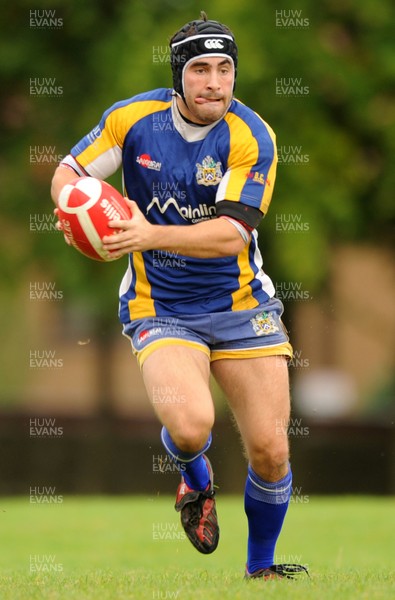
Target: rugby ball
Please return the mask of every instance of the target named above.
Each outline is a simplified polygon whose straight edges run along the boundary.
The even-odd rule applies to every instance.
[[[113,235],[120,230],[108,227],[108,222],[114,220],[131,220],[131,212],[123,196],[109,184],[99,179],[91,177],[79,177],[64,186],[61,191],[58,201],[58,217],[63,233],[72,246],[89,258],[100,261],[108,262],[114,260],[109,253],[104,251],[102,247],[102,238],[107,235]]]

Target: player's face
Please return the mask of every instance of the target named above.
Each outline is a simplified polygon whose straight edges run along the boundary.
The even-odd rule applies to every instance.
[[[201,57],[187,66],[184,73],[184,92],[186,103],[179,104],[182,114],[190,120],[199,124],[209,124],[221,118],[225,113],[232,99],[233,94],[234,74],[234,68],[231,60],[223,57]]]

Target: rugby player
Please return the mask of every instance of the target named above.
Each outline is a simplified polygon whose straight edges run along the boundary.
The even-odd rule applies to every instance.
[[[63,186],[78,175],[105,179],[122,166],[124,189],[133,218],[111,222],[121,232],[103,239],[104,248],[115,256],[128,255],[128,267],[120,287],[120,320],[142,370],[147,392],[162,426],[161,438],[166,451],[183,473],[174,504],[189,540],[200,553],[211,554],[219,543],[219,529],[216,510],[213,469],[207,455],[212,439],[214,407],[209,385],[210,371],[225,393],[239,430],[248,462],[245,491],[245,509],[248,526],[246,579],[288,577],[307,570],[300,565],[274,565],[274,552],[290,500],[292,481],[287,434],[290,406],[287,360],[292,356],[292,348],[281,320],[283,308],[269,276],[263,270],[256,229],[268,210],[274,188],[277,158],[274,132],[261,117],[234,97],[238,60],[238,48],[230,28],[201,14],[200,19],[187,23],[170,39],[173,89],[155,89],[115,104],[105,112],[97,127],[75,145],[56,170],[52,184],[52,196],[55,203]],[[174,401],[160,402],[160,390],[170,390]]]

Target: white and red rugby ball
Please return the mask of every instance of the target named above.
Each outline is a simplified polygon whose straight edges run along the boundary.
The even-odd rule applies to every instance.
[[[108,222],[114,220],[131,220],[131,212],[123,196],[109,184],[99,179],[91,177],[79,177],[64,186],[61,191],[58,201],[58,217],[64,234],[71,244],[80,252],[91,259],[108,262],[114,260],[109,253],[105,252],[102,247],[102,238],[107,235],[112,235],[120,230],[108,227]]]

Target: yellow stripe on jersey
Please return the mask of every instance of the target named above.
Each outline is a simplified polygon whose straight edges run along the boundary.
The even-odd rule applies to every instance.
[[[130,317],[131,320],[145,317],[155,316],[156,313],[153,300],[151,294],[151,286],[147,279],[143,256],[141,252],[134,252],[132,255],[133,265],[135,272],[136,281],[135,284],[135,298],[128,302]]]
[[[257,140],[246,122],[234,113],[228,112],[224,118],[229,127],[230,141],[230,149],[228,161],[228,171],[224,179],[226,183],[226,188],[221,190],[221,198],[231,201],[240,201],[249,173],[253,171],[259,159],[259,148]],[[265,214],[267,213],[273,191],[276,173],[277,161],[276,138],[274,132],[266,122],[257,115],[264,125],[271,140],[274,148],[273,159],[267,173],[263,174],[265,183],[262,187],[262,195],[260,199],[260,205],[259,209]]]
[[[274,184],[276,176],[276,172],[278,160],[277,148],[276,141],[276,137],[274,132],[272,128],[258,115],[257,115],[264,124],[266,128],[270,138],[273,143],[274,154],[272,163],[266,176],[266,184],[264,187],[264,192],[263,196],[260,210],[266,215],[270,204],[273,192]]]
[[[267,179],[266,183],[264,187],[264,191],[260,209],[262,213],[266,215],[272,198],[274,183],[276,175],[277,163],[277,150],[275,145],[275,150],[274,159],[270,167],[267,175]]]
[[[254,277],[254,272],[250,265],[249,254],[250,243],[245,246],[243,250],[238,256],[238,265],[240,272],[238,279],[239,289],[232,293],[232,311],[245,310],[253,309],[260,304],[254,297],[249,283]]]
[[[233,113],[228,112],[224,118],[229,127],[230,137],[230,149],[228,161],[228,166],[230,170],[230,175],[227,184],[227,191],[229,188],[229,193],[225,193],[225,200],[239,200],[246,181],[248,170],[256,164],[259,154],[259,150],[257,141],[253,135],[250,128],[245,121]],[[239,166],[240,164],[243,168],[243,173],[241,174],[239,169],[232,170],[234,166]]]
[[[101,155],[116,146],[122,149],[125,138],[128,132],[133,125],[143,118],[158,111],[164,110],[171,106],[171,102],[155,101],[142,101],[131,103],[115,109],[109,113],[106,119],[104,128],[100,136],[77,157],[79,163],[82,167],[86,167]]]

